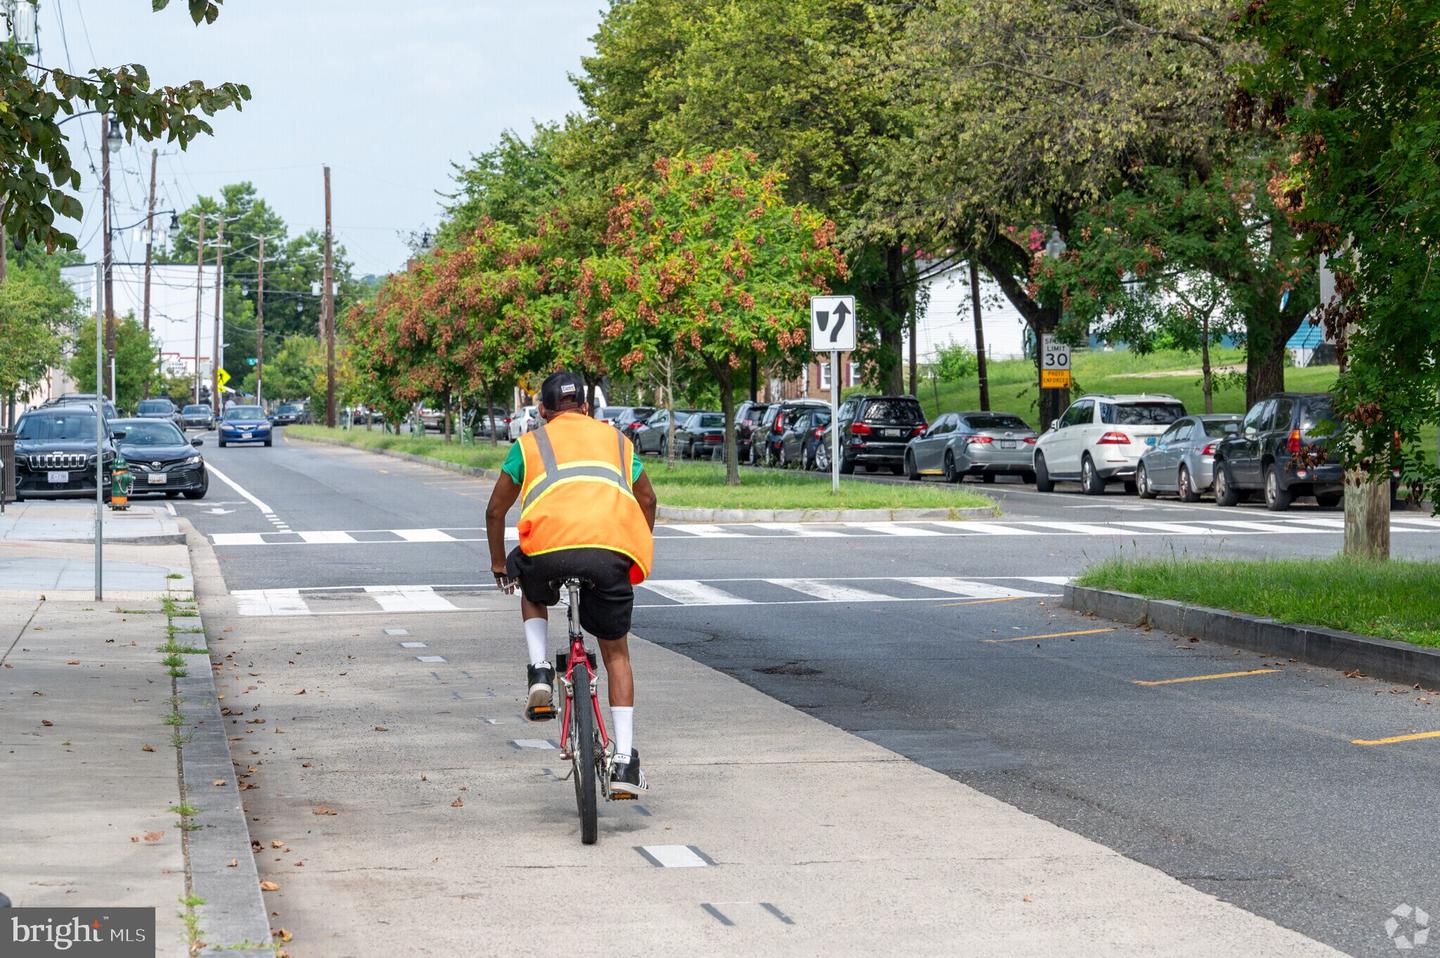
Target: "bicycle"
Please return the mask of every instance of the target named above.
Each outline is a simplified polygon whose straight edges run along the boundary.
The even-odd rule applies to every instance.
[[[567,596],[569,650],[556,655],[556,673],[564,694],[560,747],[562,759],[569,759],[573,765],[567,777],[573,776],[583,844],[595,844],[598,832],[596,786],[598,778],[600,793],[607,801],[611,800],[610,783],[613,764],[613,746],[606,730],[598,698],[594,653],[585,648],[584,635],[576,623],[581,579],[571,578],[564,581]],[[577,702],[583,703],[588,698],[591,708],[576,707]],[[575,668],[582,662],[584,669]]]

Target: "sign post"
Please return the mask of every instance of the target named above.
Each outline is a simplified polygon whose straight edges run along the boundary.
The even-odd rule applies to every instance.
[[[95,320],[96,324],[96,375],[95,402],[96,434],[95,477],[96,482],[94,585],[95,601],[101,601],[103,597],[103,534],[104,492],[103,474],[104,470],[104,431],[107,427],[103,397],[103,374],[104,370],[102,326],[104,289],[104,266],[97,263],[96,270]]]
[[[1069,389],[1072,384],[1071,355],[1070,346],[1060,341],[1054,336],[1047,334],[1042,339],[1041,389]]]
[[[838,413],[840,393],[839,359],[842,352],[853,352],[856,344],[855,300],[853,296],[818,296],[811,299],[811,336],[812,350],[821,353],[828,352],[830,357],[832,418],[831,423],[831,455],[832,493],[839,493],[840,444]]]

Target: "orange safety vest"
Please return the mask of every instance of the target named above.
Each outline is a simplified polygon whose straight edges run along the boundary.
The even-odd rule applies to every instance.
[[[624,554],[632,560],[631,583],[642,583],[649,574],[653,559],[653,535],[631,487],[631,469],[634,453],[630,440],[609,425],[580,414],[564,414],[519,437],[524,464],[524,473],[518,529],[521,552],[531,556],[571,549],[603,548]]]

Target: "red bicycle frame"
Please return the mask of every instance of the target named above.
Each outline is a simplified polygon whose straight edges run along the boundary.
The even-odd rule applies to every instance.
[[[562,717],[562,736],[560,747],[562,755],[569,755],[570,710],[574,699],[573,688],[573,672],[578,662],[583,664],[589,675],[589,685],[591,704],[594,712],[596,727],[600,733],[602,749],[608,749],[610,744],[607,731],[601,714],[596,683],[596,671],[591,665],[589,655],[583,645],[583,634],[572,627],[570,638],[570,650],[564,676],[565,685],[567,689]]]

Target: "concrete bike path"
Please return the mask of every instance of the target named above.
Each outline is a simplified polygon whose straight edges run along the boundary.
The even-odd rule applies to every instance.
[[[572,954],[671,954],[683,947],[736,955],[945,953],[1027,955],[1331,955],[1332,950],[803,714],[705,666],[646,642],[633,643],[641,696],[636,737],[654,789],[642,803],[602,805],[599,844],[580,845],[573,790],[555,750],[556,725],[523,722],[515,600],[477,592],[469,614],[426,615],[415,593],[386,597],[387,613],[353,615],[340,597],[331,615],[238,617],[229,598],[202,580],[199,590],[227,720],[262,880],[273,926],[287,930],[293,956]]]

